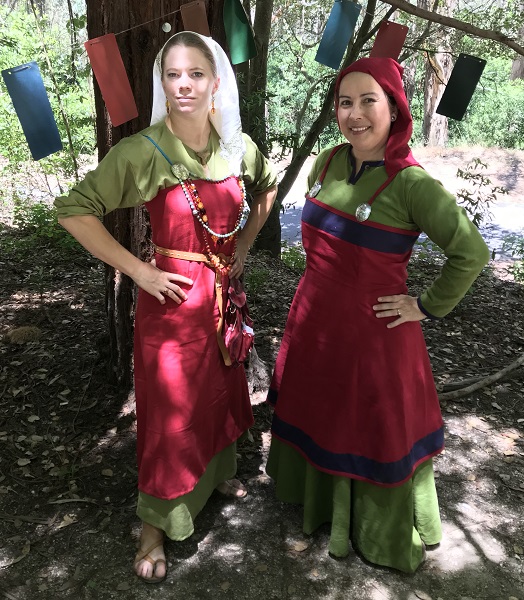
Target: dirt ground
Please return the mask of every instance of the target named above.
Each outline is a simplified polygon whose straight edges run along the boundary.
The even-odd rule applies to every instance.
[[[182,598],[186,599],[323,600],[524,600],[524,368],[517,368],[498,381],[460,398],[441,400],[446,426],[446,450],[435,462],[445,539],[413,577],[370,566],[353,554],[341,561],[327,556],[328,527],[306,537],[301,531],[301,509],[277,502],[263,468],[269,441],[270,409],[262,402],[264,389],[254,390],[253,399],[256,422],[252,439],[239,446],[239,475],[250,491],[246,500],[232,502],[214,495],[197,520],[195,533],[187,542],[166,544],[170,572],[164,585],[148,586],[135,578],[131,567],[139,525],[134,513],[137,477],[134,452],[135,420],[132,391],[115,388],[108,381],[102,266],[83,252],[68,254],[46,246],[24,246],[24,236],[11,226],[5,208],[0,227],[0,477],[0,598],[11,600]],[[454,389],[456,382],[470,382],[498,371],[524,354],[524,287],[511,281],[503,265],[493,264],[485,270],[460,305],[445,320],[423,323],[437,384],[442,394]],[[258,353],[271,371],[299,275],[278,262],[252,256],[247,267],[251,309],[256,323]],[[511,188],[507,201],[519,204],[524,196],[524,153],[495,150],[479,157],[489,164],[489,175]],[[456,164],[464,164],[477,150],[427,152],[425,165],[450,187]],[[412,260],[409,284],[414,295],[438,274],[438,259],[420,254]]]

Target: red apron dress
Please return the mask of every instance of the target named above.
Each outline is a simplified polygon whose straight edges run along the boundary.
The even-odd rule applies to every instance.
[[[443,422],[422,330],[419,322],[409,322],[392,329],[385,327],[391,319],[377,319],[372,307],[380,296],[406,294],[407,264],[418,233],[366,221],[361,223],[352,216],[307,196],[302,216],[302,236],[307,258],[307,266],[293,301],[269,393],[268,399],[275,407],[272,432],[275,437],[298,450],[313,466],[322,471],[388,487],[400,485],[411,477],[417,465],[440,452],[443,446]]]
[[[189,298],[179,305],[168,298],[163,306],[152,296],[140,289],[135,322],[134,366],[137,413],[137,453],[140,491],[160,499],[173,499],[192,491],[213,456],[234,442],[252,425],[253,419],[244,369],[225,366],[217,341],[217,325],[219,317],[215,289],[215,272],[203,263],[177,259],[155,254],[156,264],[162,270],[183,275],[193,280],[193,286],[182,285]],[[181,188],[177,185],[163,190],[146,205],[150,215],[154,245],[173,250],[202,253],[205,247],[202,227],[194,217]],[[195,184],[206,208],[210,227],[221,234],[231,231],[235,226],[241,202],[239,183],[234,176],[221,181],[196,180]],[[232,255],[234,242],[229,241],[217,248],[208,233],[211,251]]]

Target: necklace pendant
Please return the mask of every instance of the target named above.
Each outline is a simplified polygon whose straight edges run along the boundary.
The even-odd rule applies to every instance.
[[[317,180],[314,184],[309,191],[309,196],[312,197],[316,197],[321,189],[322,185],[320,181]]]
[[[366,221],[369,217],[371,213],[371,206],[367,203],[363,203],[358,206],[356,210],[355,214],[357,221],[361,222]]]

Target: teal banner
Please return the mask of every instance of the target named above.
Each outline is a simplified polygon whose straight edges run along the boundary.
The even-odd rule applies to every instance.
[[[342,61],[352,35],[362,7],[351,0],[335,0],[335,2],[327,22],[326,27],[315,58],[316,61],[332,68],[338,70]]]

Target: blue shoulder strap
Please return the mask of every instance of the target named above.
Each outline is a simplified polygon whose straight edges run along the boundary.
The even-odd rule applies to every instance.
[[[144,134],[141,134],[150,141],[159,151],[164,157],[166,159],[170,166],[173,166],[174,162],[173,164],[168,157],[164,152],[152,138]]]

